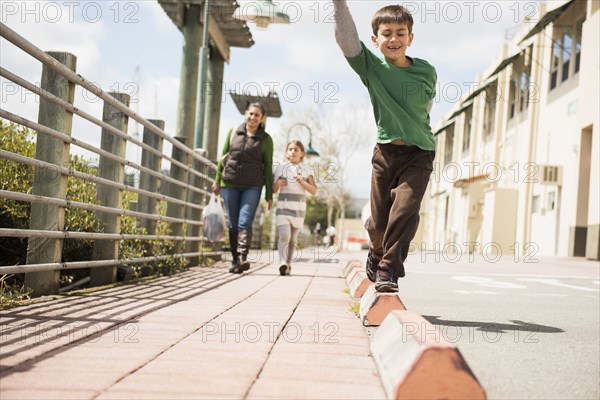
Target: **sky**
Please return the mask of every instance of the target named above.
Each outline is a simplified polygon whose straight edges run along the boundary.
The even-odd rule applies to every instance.
[[[331,1],[304,0],[275,2],[291,19],[291,24],[270,24],[267,29],[259,29],[251,22],[249,26],[255,43],[251,48],[231,48],[230,63],[225,65],[223,99],[220,123],[219,150],[229,129],[244,121],[227,92],[232,91],[264,95],[273,87],[280,97],[283,117],[268,119],[267,130],[274,138],[277,158],[283,153],[288,127],[297,122],[311,122],[304,116],[314,113],[328,119],[329,135],[343,142],[349,130],[341,129],[350,121],[367,137],[365,146],[353,155],[342,174],[352,195],[361,198],[368,198],[371,154],[375,139],[375,126],[366,89],[344,59],[335,41]],[[124,91],[132,96],[131,108],[146,118],[166,120],[165,132],[173,136],[176,130],[177,108],[183,40],[180,32],[155,0],[131,1],[17,1],[3,0],[0,4],[0,21],[44,51],[67,51],[77,55],[77,73],[97,84],[105,91]],[[417,1],[399,2],[412,12],[415,22],[413,44],[406,53],[410,56],[425,59],[435,66],[438,76],[437,94],[431,114],[432,126],[436,126],[468,94],[483,71],[500,61],[503,42],[515,32],[525,17],[535,16],[539,6],[537,1],[509,1]],[[0,42],[0,63],[2,67],[38,85],[41,79],[41,64],[3,38]],[[0,77],[2,108],[37,122],[39,101],[35,95]],[[392,2],[369,0],[348,0],[362,42],[372,47],[370,21],[374,11]],[[73,135],[99,146],[101,129],[77,117],[74,122]],[[96,116],[102,116],[102,101],[78,87],[74,105]],[[319,151],[319,142],[326,133],[313,130],[313,147]],[[306,143],[308,134],[295,127],[293,134]],[[129,134],[140,133],[141,129],[134,121],[130,121]],[[133,147],[128,150],[128,159],[139,159],[140,153]],[[239,1],[244,11],[252,9],[248,2]],[[72,152],[88,154],[72,146]]]

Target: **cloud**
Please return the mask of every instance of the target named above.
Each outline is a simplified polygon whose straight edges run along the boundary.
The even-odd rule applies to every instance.
[[[70,51],[78,57],[78,71],[87,79],[97,82],[106,91],[117,89],[139,95],[138,107],[141,116],[166,120],[165,131],[174,136],[176,127],[182,35],[156,1],[108,2],[2,1],[0,17],[4,23],[43,50]],[[268,130],[276,134],[288,123],[296,110],[313,106],[327,108],[349,105],[348,100],[368,99],[367,91],[344,59],[335,41],[331,1],[280,1],[293,21],[288,25],[271,25],[264,31],[249,23],[256,44],[248,49],[232,48],[231,63],[225,66],[226,90],[244,89],[245,85],[258,84],[265,95],[274,84],[280,96],[284,115],[282,119],[269,119]],[[413,11],[415,19],[415,42],[408,54],[429,60],[437,69],[440,85],[470,82],[491,63],[496,61],[507,32],[535,10],[537,2],[445,1],[423,1],[401,2]],[[41,64],[1,38],[1,65],[35,83],[41,79]],[[35,96],[21,91],[13,92],[14,85],[1,78],[2,108],[36,121],[38,105]],[[387,1],[348,0],[361,40],[370,43],[372,14],[379,8],[391,4]],[[244,121],[228,95],[224,93],[221,118],[220,147],[229,128]],[[102,105],[78,87],[75,105],[101,118]],[[74,132],[98,145],[99,128],[75,119]],[[449,101],[441,101],[434,106],[432,125],[454,104]],[[355,175],[367,170],[369,148],[357,159]],[[140,66],[139,88],[134,73],[136,66]],[[332,119],[343,118],[343,114],[330,113]],[[371,119],[372,110],[362,111]],[[64,4],[77,4],[70,8]]]
[[[151,23],[153,29],[158,29],[162,31],[167,31],[178,30],[178,29],[157,1],[140,1],[137,3],[142,10],[142,12],[146,11],[151,17]]]
[[[335,41],[332,23],[323,23],[323,8],[327,6],[330,2],[279,2],[283,5],[282,9],[290,12],[291,24],[272,24],[265,30],[256,29],[252,23],[249,24],[256,42],[255,47],[279,50],[272,54],[281,66],[291,69],[304,76],[314,75],[315,71],[321,74],[335,73],[345,69],[345,63]]]
[[[83,21],[76,21],[72,12],[67,8],[56,2],[51,3],[45,2],[32,3],[22,2],[2,2],[2,21],[17,34],[21,36],[43,51],[56,51],[73,53],[77,58],[77,72],[84,70],[97,70],[100,61],[101,55],[97,44],[105,37],[105,27],[101,20],[95,24],[89,24]],[[2,37],[0,41],[2,67],[18,75],[29,82],[39,86],[41,81],[42,65],[39,61],[14,45]],[[3,95],[1,100],[3,108],[14,113],[36,122],[39,106],[39,100],[37,96],[2,78]],[[80,33],[85,30],[85,34]]]

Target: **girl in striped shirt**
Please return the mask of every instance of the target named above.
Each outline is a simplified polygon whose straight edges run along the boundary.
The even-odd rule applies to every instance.
[[[277,166],[274,175],[273,193],[280,191],[276,209],[276,223],[278,235],[278,251],[280,260],[279,275],[289,275],[291,271],[291,262],[296,246],[299,233],[303,226],[306,210],[306,198],[307,192],[314,196],[318,190],[313,176],[310,170],[303,162],[305,151],[303,144],[299,141],[295,140],[288,143],[286,150],[286,158],[289,162]]]

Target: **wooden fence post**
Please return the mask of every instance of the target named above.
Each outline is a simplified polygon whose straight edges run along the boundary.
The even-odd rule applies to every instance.
[[[189,179],[189,185],[196,188],[201,188],[211,191],[210,187],[206,188],[204,179],[194,174],[190,174]],[[188,197],[188,202],[198,205],[203,204],[205,196],[198,192],[190,190]],[[200,221],[202,216],[202,211],[199,209],[189,207],[187,214],[187,219],[191,221]],[[201,235],[200,225],[188,225],[187,230],[187,237],[196,237]],[[198,241],[188,241],[186,244],[186,252],[198,252],[200,249],[201,243]],[[192,161],[192,169],[198,172],[205,172],[204,164],[195,158]],[[190,265],[195,266],[199,265],[199,257],[193,257],[189,259],[190,261]],[[203,149],[195,149],[194,152],[202,156],[206,156],[206,151]]]
[[[27,264],[61,262],[63,240],[39,237],[28,239]],[[61,199],[66,199],[67,176],[62,176],[60,172],[36,168],[33,185],[33,194]],[[30,229],[64,231],[64,208],[54,205],[31,203]],[[73,114],[60,106],[41,97],[40,101],[38,121],[40,124],[71,136]],[[38,132],[36,144],[36,159],[61,166],[68,166],[70,146],[62,141]],[[74,103],[75,85],[49,67],[44,65],[42,71],[41,88],[70,103]],[[33,296],[59,293],[60,271],[28,272],[25,277],[25,286],[31,288]],[[76,71],[76,56],[66,52],[49,52],[47,53],[72,70]]]
[[[140,178],[139,188],[154,193],[160,193],[161,181],[156,177],[141,171]],[[143,149],[142,152],[141,165],[156,172],[161,172],[162,164],[162,157]],[[150,214],[158,214],[158,200],[154,198],[140,194],[138,197],[138,211]],[[144,126],[143,135],[143,142],[162,153],[164,140],[161,136]],[[154,235],[156,232],[157,221],[150,219],[141,219],[141,227],[146,229],[148,235]],[[150,241],[145,241],[146,255],[156,255],[156,247],[154,243]],[[152,124],[156,125],[159,129],[164,130],[165,122],[161,120],[149,120]],[[142,276],[148,276],[151,272],[151,268],[144,265],[140,268]]]
[[[160,193],[160,182],[158,178],[142,171],[140,174],[140,179],[139,188],[154,193]],[[155,154],[143,149],[142,152],[141,165],[156,172],[161,172],[162,158]],[[160,136],[144,126],[143,135],[143,142],[162,153],[164,139]],[[157,199],[140,194],[138,197],[138,211],[144,213],[153,214],[157,214]],[[141,223],[141,227],[147,229],[147,234],[151,235],[155,234],[156,228],[156,221],[149,219],[142,219]],[[152,124],[156,125],[159,129],[164,130],[165,122],[161,120],[149,120]]]
[[[119,183],[124,183],[124,167],[121,163],[101,156],[99,162],[98,176]],[[114,135],[106,129],[102,129],[101,138],[101,149],[121,157],[126,158],[126,140]],[[122,208],[122,190],[104,185],[98,183],[97,190],[97,198],[100,205],[117,208]],[[93,260],[118,259],[119,240],[94,240],[93,255]],[[121,131],[127,132],[128,122],[128,116],[106,102],[104,102],[103,121]],[[98,286],[115,282],[117,267],[108,267],[93,268],[90,272],[90,286]],[[97,212],[101,224],[104,228],[104,233],[120,233],[121,216],[109,213]],[[122,93],[108,93],[119,101],[129,107],[130,96]]]
[[[188,174],[187,170],[171,162],[170,177],[182,183],[186,183]],[[170,183],[168,186],[168,196],[185,201],[187,198],[187,189],[181,186]],[[184,205],[176,204],[170,202],[167,207],[167,216],[177,218],[184,219],[186,214]],[[172,158],[188,166],[188,156],[186,152],[173,145],[172,152]],[[171,235],[176,236],[181,236],[183,233],[183,223],[170,223]],[[180,253],[183,249],[181,241],[177,241],[171,251],[172,254]],[[184,137],[175,137],[175,139],[187,146],[188,139]]]

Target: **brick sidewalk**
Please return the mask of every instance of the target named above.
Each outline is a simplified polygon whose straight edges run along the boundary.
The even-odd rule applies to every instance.
[[[280,277],[275,264],[254,264],[251,270],[241,276],[229,274],[225,262],[206,268],[195,268],[185,273],[137,285],[129,285],[79,296],[68,297],[0,312],[0,395],[1,399],[71,398],[82,399],[281,398],[347,399],[352,398],[386,398],[370,352],[368,338],[358,318],[348,309],[351,303],[341,271],[344,263],[316,263],[306,260],[293,265],[292,276]]]

